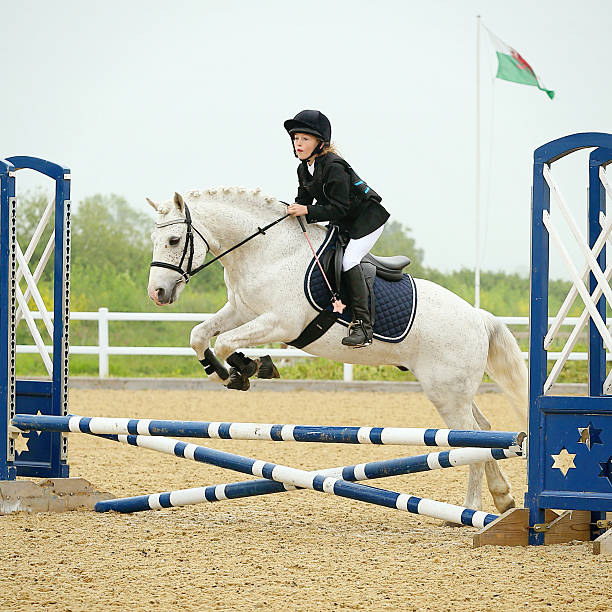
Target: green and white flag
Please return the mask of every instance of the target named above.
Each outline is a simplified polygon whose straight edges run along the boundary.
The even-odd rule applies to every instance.
[[[498,60],[498,70],[496,76],[497,78],[513,82],[537,87],[548,95],[550,99],[554,99],[554,91],[547,89],[542,81],[529,64],[515,49],[509,46],[487,29],[491,38],[492,43],[495,48]]]

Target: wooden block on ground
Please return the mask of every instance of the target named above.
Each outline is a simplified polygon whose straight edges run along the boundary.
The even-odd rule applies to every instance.
[[[93,485],[84,479],[80,478],[73,478],[61,479],[57,478],[38,482],[30,480],[6,481],[0,482],[0,515],[21,511],[32,512],[62,512],[72,510],[81,507],[93,508],[98,501],[115,498],[110,493],[97,491]]]
[[[612,528],[610,528],[600,536],[593,542],[593,554],[601,554],[612,555]]]
[[[547,518],[550,527],[545,533],[544,541],[547,545],[551,544],[566,543],[574,540],[585,541],[590,541],[591,537],[591,511],[565,511],[559,516],[551,521]]]
[[[514,546],[527,546],[529,533],[529,509],[519,509],[515,508],[506,512],[497,519],[475,534],[472,546],[477,547],[487,545]],[[548,528],[544,533],[544,545],[564,543],[576,540],[583,541],[589,541],[591,536],[591,511],[565,511],[560,515],[548,508],[545,512],[545,520]]]
[[[473,547],[478,547],[486,545],[515,546],[528,546],[528,531],[529,509],[513,508],[504,513],[497,519],[476,533],[473,539]]]
[[[33,499],[41,496],[41,492],[39,487],[35,481],[0,481],[0,515],[3,515],[24,510],[27,510],[26,500]],[[43,511],[41,499],[41,509],[35,511]],[[44,508],[48,508],[48,504],[44,504]]]
[[[529,533],[529,510],[525,508],[514,508],[507,511],[494,521],[476,533],[473,539],[473,547],[478,547],[486,545],[511,546],[527,546]],[[551,510],[546,510],[546,522],[552,522],[560,516]]]

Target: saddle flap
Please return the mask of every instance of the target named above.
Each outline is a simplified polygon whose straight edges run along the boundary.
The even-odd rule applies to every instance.
[[[378,268],[377,274],[373,279],[373,289],[376,315],[373,323],[374,338],[386,342],[401,342],[409,332],[416,315],[417,299],[416,286],[411,276],[399,270],[392,271],[398,282],[389,282],[382,277]],[[304,283],[304,290],[308,301],[318,313],[325,310],[331,311],[330,293],[313,258],[306,272]],[[326,237],[318,252],[319,258],[324,258],[328,252],[336,250],[334,231],[331,227]],[[336,321],[347,328],[351,321],[352,315],[351,308],[347,307],[342,314],[337,317]],[[363,266],[366,279],[372,280],[374,265],[367,262]],[[330,261],[335,261],[335,254]]]

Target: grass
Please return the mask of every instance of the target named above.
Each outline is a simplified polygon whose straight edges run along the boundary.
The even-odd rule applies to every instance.
[[[195,357],[169,356],[109,356],[109,376],[114,377],[146,377],[157,378],[204,377],[205,373]],[[113,346],[183,346],[193,325],[189,322],[182,323],[136,322],[111,322],[109,343]],[[283,379],[343,380],[343,364],[323,358],[277,360],[277,366]],[[385,381],[416,381],[413,373],[401,371],[393,366],[372,366],[354,365],[354,380]],[[71,323],[70,337],[72,345],[95,345],[97,341],[97,322],[75,321]],[[94,355],[73,355],[70,359],[70,375],[75,376],[98,376],[98,357]],[[583,361],[567,361],[557,382],[587,383],[587,363]],[[44,376],[46,372],[39,356],[20,354],[17,360],[17,372],[20,377],[33,375]],[[523,325],[512,329],[523,352],[528,350],[528,334]],[[566,333],[558,337],[550,348],[551,351],[560,351],[567,338]],[[587,339],[584,333],[574,350],[580,352],[587,352]],[[17,342],[29,343],[26,330],[22,328]],[[549,372],[554,362],[548,362]],[[485,374],[484,381],[491,380]]]
[[[114,377],[149,377],[153,378],[176,377],[205,377],[202,367],[195,357],[169,356],[109,356],[109,376]],[[299,380],[307,379],[324,380],[343,380],[343,364],[322,358],[277,361],[277,365],[281,378]],[[417,380],[411,372],[403,372],[393,366],[374,366],[354,365],[354,380],[385,381],[412,381]],[[70,357],[70,376],[98,377],[98,360],[96,355],[75,355]],[[44,376],[46,372],[39,355],[19,354],[17,361],[17,377]],[[587,383],[587,363],[582,361],[568,361],[562,371],[557,382],[572,383]],[[491,381],[485,374],[484,381]],[[549,372],[552,365],[549,361]]]
[[[109,356],[109,377],[151,377],[155,378],[174,377],[206,377],[201,365],[195,357],[169,356]],[[294,360],[294,363],[283,365],[284,360],[276,364],[283,379],[300,379],[343,380],[343,364],[322,358]],[[354,380],[389,380],[396,381],[417,380],[410,372],[403,372],[392,366],[370,366],[354,365]],[[70,357],[70,376],[98,376],[98,358],[94,355],[75,355]],[[33,376],[44,376],[46,371],[38,355],[18,355],[17,364],[17,373],[18,377]]]

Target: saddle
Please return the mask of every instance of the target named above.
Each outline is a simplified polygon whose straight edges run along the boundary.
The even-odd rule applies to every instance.
[[[411,261],[408,257],[399,255],[387,257],[375,256],[371,253],[367,253],[362,260],[361,263],[366,279],[370,276],[377,276],[391,282],[398,282],[402,280],[403,274],[403,268],[409,265]],[[322,266],[331,282],[332,278],[335,282],[336,291],[341,288],[342,263],[345,248],[350,239],[345,233],[340,231],[336,228],[335,235],[329,248],[325,250],[321,259]]]
[[[407,256],[378,257],[368,252],[361,261],[361,266],[370,295],[370,310],[373,323],[375,316],[374,281],[377,276],[387,281],[400,282],[403,278],[403,268],[409,265],[411,261]],[[344,251],[350,239],[346,234],[335,227],[335,234],[331,243],[320,258],[321,264],[330,282],[338,294],[342,295],[347,293],[342,286],[342,264]]]
[[[415,317],[417,301],[416,287],[411,276],[402,272],[402,268],[410,263],[409,258],[401,256],[391,257],[376,257],[368,253],[362,260],[361,264],[370,295],[370,308],[374,334],[374,338],[386,342],[401,342],[409,332]],[[313,258],[306,272],[304,280],[304,290],[307,300],[318,313],[297,338],[287,343],[298,348],[303,348],[320,337],[335,323],[349,328],[352,318],[351,308],[346,298],[349,293],[342,288],[342,260],[348,237],[344,236],[338,237],[338,228],[329,226],[327,235],[317,254],[334,293],[339,294],[347,306],[342,315],[332,311],[331,294]],[[376,308],[379,316],[374,317]]]

